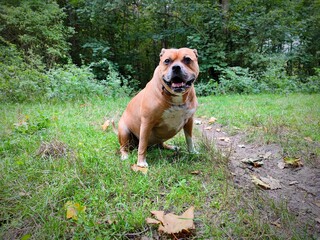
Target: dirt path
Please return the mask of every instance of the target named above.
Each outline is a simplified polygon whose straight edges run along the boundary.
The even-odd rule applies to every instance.
[[[216,143],[217,148],[221,150],[226,154],[229,154],[230,161],[229,166],[234,178],[235,185],[240,188],[249,190],[256,187],[252,181],[252,175],[264,180],[271,180],[271,185],[274,190],[262,190],[261,193],[264,197],[268,197],[278,202],[285,202],[289,211],[294,213],[298,220],[301,227],[307,226],[308,230],[312,235],[320,237],[320,167],[314,168],[305,165],[297,168],[283,168],[283,160],[281,147],[275,144],[266,145],[262,145],[258,143],[247,143],[245,140],[245,135],[240,133],[231,137],[226,133],[221,125],[213,124],[211,129],[205,129],[209,126],[203,122],[198,126],[202,131],[204,136]],[[242,160],[249,160],[261,160],[264,164],[260,167],[255,167],[249,164],[243,163]]]

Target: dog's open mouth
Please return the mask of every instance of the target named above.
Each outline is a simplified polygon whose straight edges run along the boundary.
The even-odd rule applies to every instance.
[[[165,81],[166,84],[175,92],[182,92],[186,90],[187,88],[191,87],[191,86],[194,81],[194,79],[188,80],[190,81],[185,81],[185,80],[177,76],[175,77],[174,77],[169,81]]]

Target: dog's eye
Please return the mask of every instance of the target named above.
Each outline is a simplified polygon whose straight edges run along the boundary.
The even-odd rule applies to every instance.
[[[171,61],[170,59],[165,59],[164,62],[167,66]]]
[[[184,57],[184,60],[185,64],[190,64],[192,60],[190,57]]]

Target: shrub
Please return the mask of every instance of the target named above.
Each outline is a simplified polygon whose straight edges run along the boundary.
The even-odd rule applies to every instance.
[[[300,84],[300,91],[310,93],[319,93],[320,91],[320,68],[316,68],[315,70],[316,74],[308,77],[306,82]]]
[[[47,72],[47,75],[49,79],[49,84],[47,90],[47,96],[49,99],[66,100],[82,99],[93,96],[102,96],[105,92],[106,88],[103,84],[99,84],[96,80],[94,75],[91,71],[89,67],[84,66],[78,67],[72,64],[61,67],[52,69]]]
[[[244,94],[255,93],[259,93],[260,91],[257,81],[253,77],[249,70],[239,67],[228,67],[222,68],[220,70],[221,73],[219,77],[219,81],[214,81],[216,80],[211,79],[206,83],[201,82],[196,84],[197,94],[204,96],[215,94],[220,94],[237,93]]]
[[[31,67],[25,63],[20,52],[12,45],[8,44],[7,46],[0,46],[0,101],[8,101],[19,102],[37,100],[46,93],[46,86],[48,82],[47,76],[43,73]]]

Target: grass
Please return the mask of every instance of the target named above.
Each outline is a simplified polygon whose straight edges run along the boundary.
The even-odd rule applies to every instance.
[[[82,239],[123,239],[144,236],[155,237],[156,233],[155,229],[146,225],[145,218],[150,216],[150,210],[160,210],[171,211],[180,214],[191,205],[195,206],[196,238],[204,239],[247,238],[251,239],[266,238],[287,238],[287,234],[270,225],[269,220],[261,218],[263,200],[257,201],[259,194],[258,190],[250,195],[234,187],[230,180],[230,175],[226,166],[227,159],[209,143],[199,138],[198,143],[199,155],[188,155],[184,143],[184,138],[181,133],[171,141],[182,148],[179,153],[153,148],[148,151],[148,161],[150,168],[147,175],[136,173],[130,170],[130,165],[135,163],[137,155],[136,150],[131,154],[128,161],[120,161],[117,151],[119,147],[117,137],[111,130],[103,132],[101,126],[106,118],[118,120],[129,99],[96,99],[85,102],[11,104],[2,104],[0,108],[0,170],[0,239],[63,239],[67,238]],[[228,126],[231,133],[235,126],[248,133],[250,139],[278,142],[282,144],[287,154],[296,155],[302,152],[310,152],[319,157],[319,150],[312,148],[313,144],[319,143],[320,95],[259,95],[257,96],[228,96],[199,98],[200,106],[196,116],[214,116],[218,118],[218,123]],[[87,207],[77,220],[67,219],[65,205],[68,200]],[[62,154],[43,156],[40,151],[46,143],[52,143],[63,148]],[[269,208],[271,218],[276,219],[288,215],[276,205]],[[301,238],[305,236],[306,232],[291,230],[291,237]],[[198,176],[190,173],[197,170],[201,172]],[[312,139],[312,143],[304,140],[305,136]],[[308,157],[311,165],[314,158]]]

